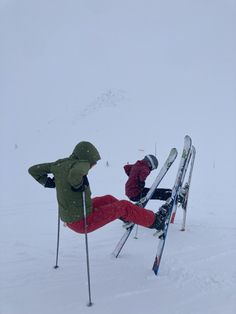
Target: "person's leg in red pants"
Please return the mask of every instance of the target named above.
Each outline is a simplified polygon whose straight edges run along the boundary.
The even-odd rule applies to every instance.
[[[119,200],[109,194],[104,196],[98,197],[93,198],[92,202],[93,204],[93,212],[86,217],[87,225],[87,233],[91,232],[99,228],[116,219],[121,218],[126,221],[130,221],[142,226],[146,227],[150,227],[153,223],[155,219],[155,215],[153,211],[142,208],[128,201],[124,200]],[[67,226],[73,230],[79,233],[85,233],[84,222],[83,218],[82,220],[70,223],[67,223]]]

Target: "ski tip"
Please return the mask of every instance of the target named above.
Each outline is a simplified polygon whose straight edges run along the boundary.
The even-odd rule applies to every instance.
[[[184,141],[189,143],[190,147],[192,144],[192,140],[190,136],[189,135],[185,135],[184,140]]]
[[[171,154],[175,154],[174,155],[178,153],[176,152],[178,152],[176,148],[172,148],[171,150]]]
[[[169,168],[172,164],[176,158],[178,154],[178,152],[176,148],[172,148],[170,153],[168,159],[167,167]]]
[[[111,257],[117,259],[119,256],[121,250],[119,247],[119,250],[115,250],[111,253]]]
[[[157,276],[158,275],[159,265],[156,265],[155,262],[152,269],[155,275]]]
[[[160,259],[157,255],[155,258],[155,259],[152,269],[155,275],[157,276],[159,268],[160,263]]]

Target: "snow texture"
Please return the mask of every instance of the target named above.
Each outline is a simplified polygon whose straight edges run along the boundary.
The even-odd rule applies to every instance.
[[[236,185],[236,143],[235,139],[236,95],[236,44],[235,40],[236,22],[236,0],[178,0],[116,0],[72,0],[0,0],[0,100],[1,168],[0,225],[0,314],[125,313],[148,314],[236,314],[236,207],[235,203]],[[138,240],[131,236],[118,259],[112,258],[111,253],[123,233],[120,220],[89,234],[90,261],[93,307],[87,307],[88,295],[84,236],[61,226],[59,268],[54,270],[57,232],[57,204],[54,190],[43,188],[29,176],[27,170],[33,164],[52,161],[69,155],[80,140],[90,140],[100,151],[102,160],[88,173],[93,196],[110,194],[125,200],[124,185],[126,180],[123,165],[141,158],[146,154],[156,154],[161,165],[172,147],[182,150],[184,134],[190,135],[197,150],[189,201],[186,232],[179,232],[183,213],[178,209],[175,224],[170,226],[159,274],[155,277],[151,269],[157,246],[157,240],[150,229],[138,228]],[[179,162],[178,158],[160,187],[172,187]],[[161,205],[161,201],[149,201],[148,208],[154,211]],[[147,186],[151,184],[157,171],[153,171],[147,182]]]

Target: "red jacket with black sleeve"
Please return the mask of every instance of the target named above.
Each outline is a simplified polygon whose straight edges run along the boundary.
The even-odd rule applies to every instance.
[[[150,170],[148,162],[145,160],[139,160],[134,164],[128,164],[124,166],[124,169],[129,178],[128,179],[125,185],[125,192],[126,196],[130,199],[135,198],[140,195],[142,191],[145,186],[145,181],[148,175],[150,174],[151,170]]]

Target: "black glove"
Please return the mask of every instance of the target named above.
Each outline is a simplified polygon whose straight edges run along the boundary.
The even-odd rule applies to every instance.
[[[82,179],[82,182],[79,187],[76,188],[72,187],[72,190],[76,192],[81,192],[85,191],[85,189],[89,186],[89,182],[87,177],[85,174]]]
[[[49,188],[55,188],[55,180],[53,176],[53,178],[49,177],[48,177],[44,186],[44,187]]]

